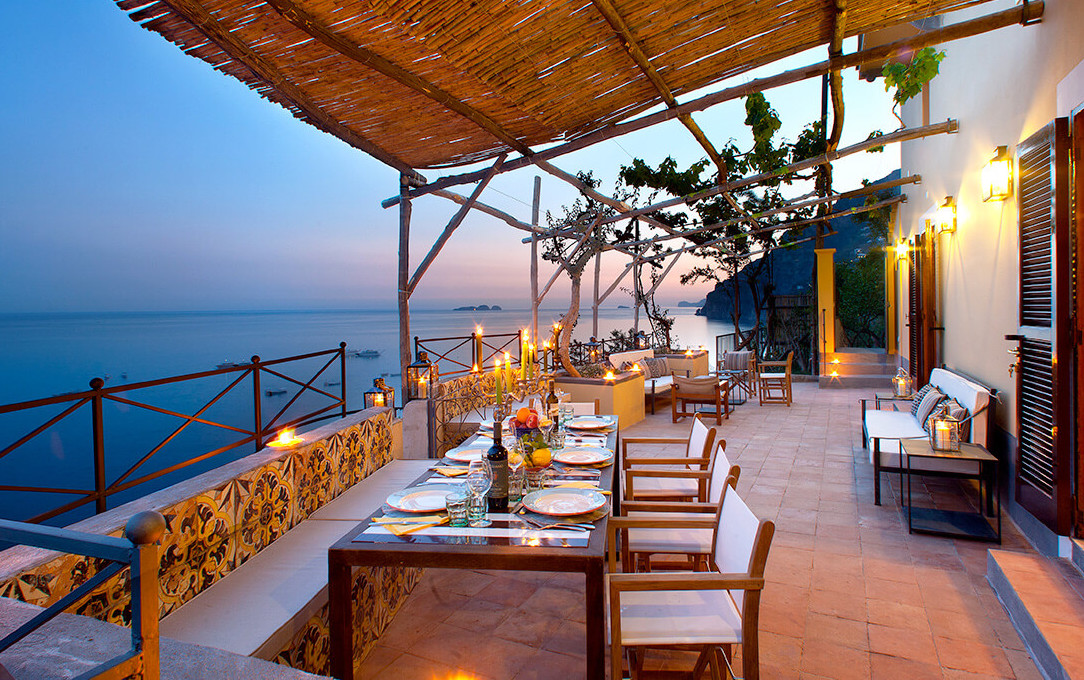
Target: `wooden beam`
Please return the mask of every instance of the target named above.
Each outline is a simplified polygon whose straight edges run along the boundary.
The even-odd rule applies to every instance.
[[[587,231],[570,252],[569,257],[561,261],[540,295],[539,300],[545,297],[560,274],[567,269],[574,255],[579,249],[587,241],[590,236],[591,232]]]
[[[833,69],[829,75],[829,80],[833,113],[832,129],[828,137],[827,151],[832,152],[837,148],[842,134],[844,121],[844,103],[842,89],[842,77],[840,69]],[[845,37],[847,14],[847,0],[836,0],[832,9],[832,19],[833,33],[829,48],[830,59],[839,59],[842,55],[843,41]],[[829,194],[831,188],[829,184],[828,189]]]
[[[614,291],[626,275],[631,271],[636,260],[632,259],[626,266],[622,272],[599,298],[599,302],[600,304],[608,298],[610,294]]]
[[[480,201],[475,201],[473,208],[498,219],[504,222],[514,228],[531,233],[537,232],[544,234],[545,230],[520,221],[508,214],[500,210]],[[469,199],[459,194],[450,191],[440,190],[432,193],[437,196],[447,199],[462,205]]]
[[[958,129],[957,121],[950,119],[944,122],[916,128],[906,128],[876,138],[868,139],[836,151],[788,165],[779,170],[750,176],[732,182],[707,189],[688,196],[669,199],[647,206],[630,211],[622,215],[603,219],[603,224],[629,218],[682,204],[689,204],[725,192],[766,181],[777,177],[782,174],[798,172],[876,147],[901,141],[906,141],[944,133],[955,133]]]
[[[761,78],[721,90],[680,105],[674,109],[668,109],[630,121],[609,126],[584,135],[572,141],[536,153],[530,158],[517,158],[509,161],[502,167],[502,172],[509,172],[542,160],[549,160],[585,148],[602,141],[631,133],[677,117],[683,113],[691,113],[704,110],[723,102],[819,76],[834,70],[840,70],[856,66],[868,61],[887,60],[898,54],[973,36],[1017,24],[1029,24],[1041,18],[1044,8],[1043,0],[1032,0],[1031,2],[988,15],[925,32],[916,36]],[[456,175],[445,176],[412,191],[413,197],[451,186],[478,181],[485,171],[475,171]],[[400,200],[397,196],[382,201],[382,207],[390,208]]]
[[[592,318],[592,337],[598,338],[598,321],[599,303],[599,291],[601,268],[601,250],[595,254],[594,284],[593,291]]]
[[[645,293],[645,298],[653,295],[659,286],[671,271],[685,251],[679,250],[671,261],[657,279],[649,290]]]
[[[781,207],[759,212],[753,216],[757,219],[787,212],[792,212],[806,207],[858,197],[904,185],[921,182],[921,176],[917,174],[895,180],[891,180],[867,185],[859,189],[824,197],[820,197],[788,204]],[[672,234],[662,235],[622,244],[628,248],[657,243],[678,238],[683,238],[704,232],[713,231],[746,221],[746,218],[742,217],[691,229]]]
[[[242,65],[276,91],[277,95],[304,114],[315,126],[370,155],[413,179],[424,184],[426,180],[404,161],[347,127],[324,110],[272,64],[250,48],[236,35],[224,27],[195,0],[160,0],[168,7],[232,59]]]
[[[400,180],[402,200],[400,206],[399,235],[398,289],[397,293],[400,331],[399,346],[401,377],[400,393],[402,397],[402,403],[406,403],[407,372],[406,368],[411,362],[409,303],[410,293],[408,284],[411,205],[409,194],[409,180],[405,175],[401,175]]]
[[[451,219],[439,237],[418,267],[407,286],[408,294],[412,295],[421,279],[451,236],[460,225],[483,191],[490,181],[496,174],[507,155],[503,153],[491,167],[490,171],[476,187],[469,198],[462,204],[460,208]]]
[[[297,28],[331,49],[400,83],[429,98],[474,123],[514,150],[529,157],[532,151],[501,126],[498,122],[436,86],[379,55],[346,39],[332,31],[315,17],[300,7],[292,0],[264,0],[278,13]]]
[[[539,304],[538,293],[538,233],[534,232],[531,236],[531,287],[532,309],[532,333],[537,342],[539,338],[538,331],[538,308]],[[537,228],[539,222],[541,177],[536,175],[534,179],[532,207],[532,226]]]

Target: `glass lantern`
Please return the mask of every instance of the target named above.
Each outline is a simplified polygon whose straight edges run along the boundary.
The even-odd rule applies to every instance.
[[[417,399],[428,399],[431,391],[437,381],[437,367],[429,360],[427,352],[418,351],[416,360],[407,367],[406,384],[406,401]]]
[[[960,421],[949,413],[949,406],[944,406],[931,418],[929,433],[931,448],[938,451],[956,452],[960,450],[960,444],[959,433]]]
[[[381,376],[373,380],[373,390],[364,392],[365,408],[387,407],[394,407],[395,400],[394,393],[394,389],[387,385],[385,381]]]
[[[906,397],[910,395],[912,387],[912,379],[908,373],[901,366],[892,380],[894,389],[895,396],[900,397]]]

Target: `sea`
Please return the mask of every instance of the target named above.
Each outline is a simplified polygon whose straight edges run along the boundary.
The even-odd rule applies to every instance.
[[[86,313],[0,315],[0,406],[87,390],[91,378],[101,378],[109,388],[215,369],[219,364],[248,362],[255,354],[263,361],[334,349],[345,341],[349,350],[376,350],[379,358],[347,357],[345,388],[348,410],[363,408],[363,394],[379,376],[399,390],[398,340],[399,320],[397,311],[306,311]],[[251,453],[255,445],[230,446],[243,436],[236,431],[181,417],[194,415],[203,420],[251,430],[254,419],[254,391],[250,379],[226,390],[240,373],[118,393],[103,409],[106,481],[123,483],[148,474],[166,473],[109,498],[110,507]],[[73,405],[69,402],[0,414],[0,485],[54,488],[52,493],[0,490],[0,518],[25,520],[62,505],[94,486],[91,407],[84,405],[12,450],[7,449]],[[287,377],[337,396],[343,388],[338,363],[319,373],[327,356],[273,367],[284,376],[261,375],[260,398],[263,423],[282,412],[277,423],[330,404],[329,398],[310,392],[290,404],[297,387]],[[411,310],[411,334],[423,339],[468,336],[480,325],[486,335],[513,333],[530,324],[530,309],[504,309],[492,311]],[[673,308],[675,347],[715,347],[715,336],[732,331],[731,325],[696,316],[694,307]],[[598,338],[633,327],[632,309],[612,308],[599,311]],[[62,513],[46,522],[61,526],[92,514],[89,506]],[[593,334],[590,309],[584,309],[572,337],[583,341]],[[548,328],[565,310],[549,309],[539,311],[539,328]],[[168,471],[197,453],[219,449],[223,451],[196,464]]]

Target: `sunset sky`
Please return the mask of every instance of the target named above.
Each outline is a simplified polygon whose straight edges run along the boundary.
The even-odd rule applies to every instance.
[[[393,308],[396,282],[397,209],[383,210],[379,202],[397,191],[397,172],[311,126],[136,24],[110,1],[38,0],[9,4],[0,32],[6,105],[0,109],[0,239],[0,312],[373,308]],[[421,309],[485,303],[529,307],[529,247],[520,243],[523,234],[476,212],[459,228],[415,294],[412,304]],[[683,165],[701,158],[704,152],[675,121],[556,159],[566,171],[594,170],[609,190],[620,166],[638,155],[653,164],[672,154]],[[864,83],[852,69],[845,74],[847,113],[843,145],[864,139],[872,129],[897,128],[882,83]],[[791,139],[820,112],[819,78],[766,93],[784,120],[783,135]],[[528,222],[534,169],[526,168],[496,178],[481,199]],[[453,203],[431,196],[415,202],[411,266],[416,266],[456,208]],[[837,164],[836,187],[844,191],[899,167],[899,147]],[[695,116],[718,146],[735,136],[746,147],[743,104],[736,100]],[[682,287],[675,271],[657,297],[664,306],[702,298],[709,286]],[[576,198],[573,188],[543,173],[542,214]],[[825,58],[823,48],[742,78],[764,75]],[[621,256],[604,257],[603,287],[625,266]],[[567,306],[567,285],[555,286],[544,306]],[[616,292],[606,306],[628,303],[628,298]],[[678,269],[687,269],[694,259],[685,257]],[[552,269],[542,265],[543,285]]]

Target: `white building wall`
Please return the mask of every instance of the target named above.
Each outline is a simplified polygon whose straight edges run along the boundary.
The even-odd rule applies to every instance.
[[[939,75],[930,83],[930,123],[952,118],[959,121],[959,133],[903,143],[901,157],[904,176],[914,172],[922,175],[922,183],[905,188],[909,201],[901,206],[899,226],[905,235],[921,232],[934,207],[950,194],[958,204],[957,232],[934,237],[938,240],[940,319],[944,328],[941,360],[949,367],[971,375],[1003,392],[997,422],[1013,436],[1014,380],[1008,373],[1012,343],[1003,338],[1018,331],[1018,225],[1016,197],[1003,202],[981,202],[980,172],[998,145],[1007,145],[1013,154],[1018,143],[1055,118],[1078,106],[1084,93],[1084,67],[1070,75],[1084,60],[1084,0],[1047,0],[1040,25],[1008,27],[941,46],[946,53]],[[1017,3],[1001,0],[947,16],[946,25],[1009,8]],[[906,271],[900,278],[900,348],[905,356],[907,347],[906,308]],[[922,105],[918,97],[904,107],[903,117],[908,127],[922,125]],[[1063,101],[1059,113],[1059,84]]]

